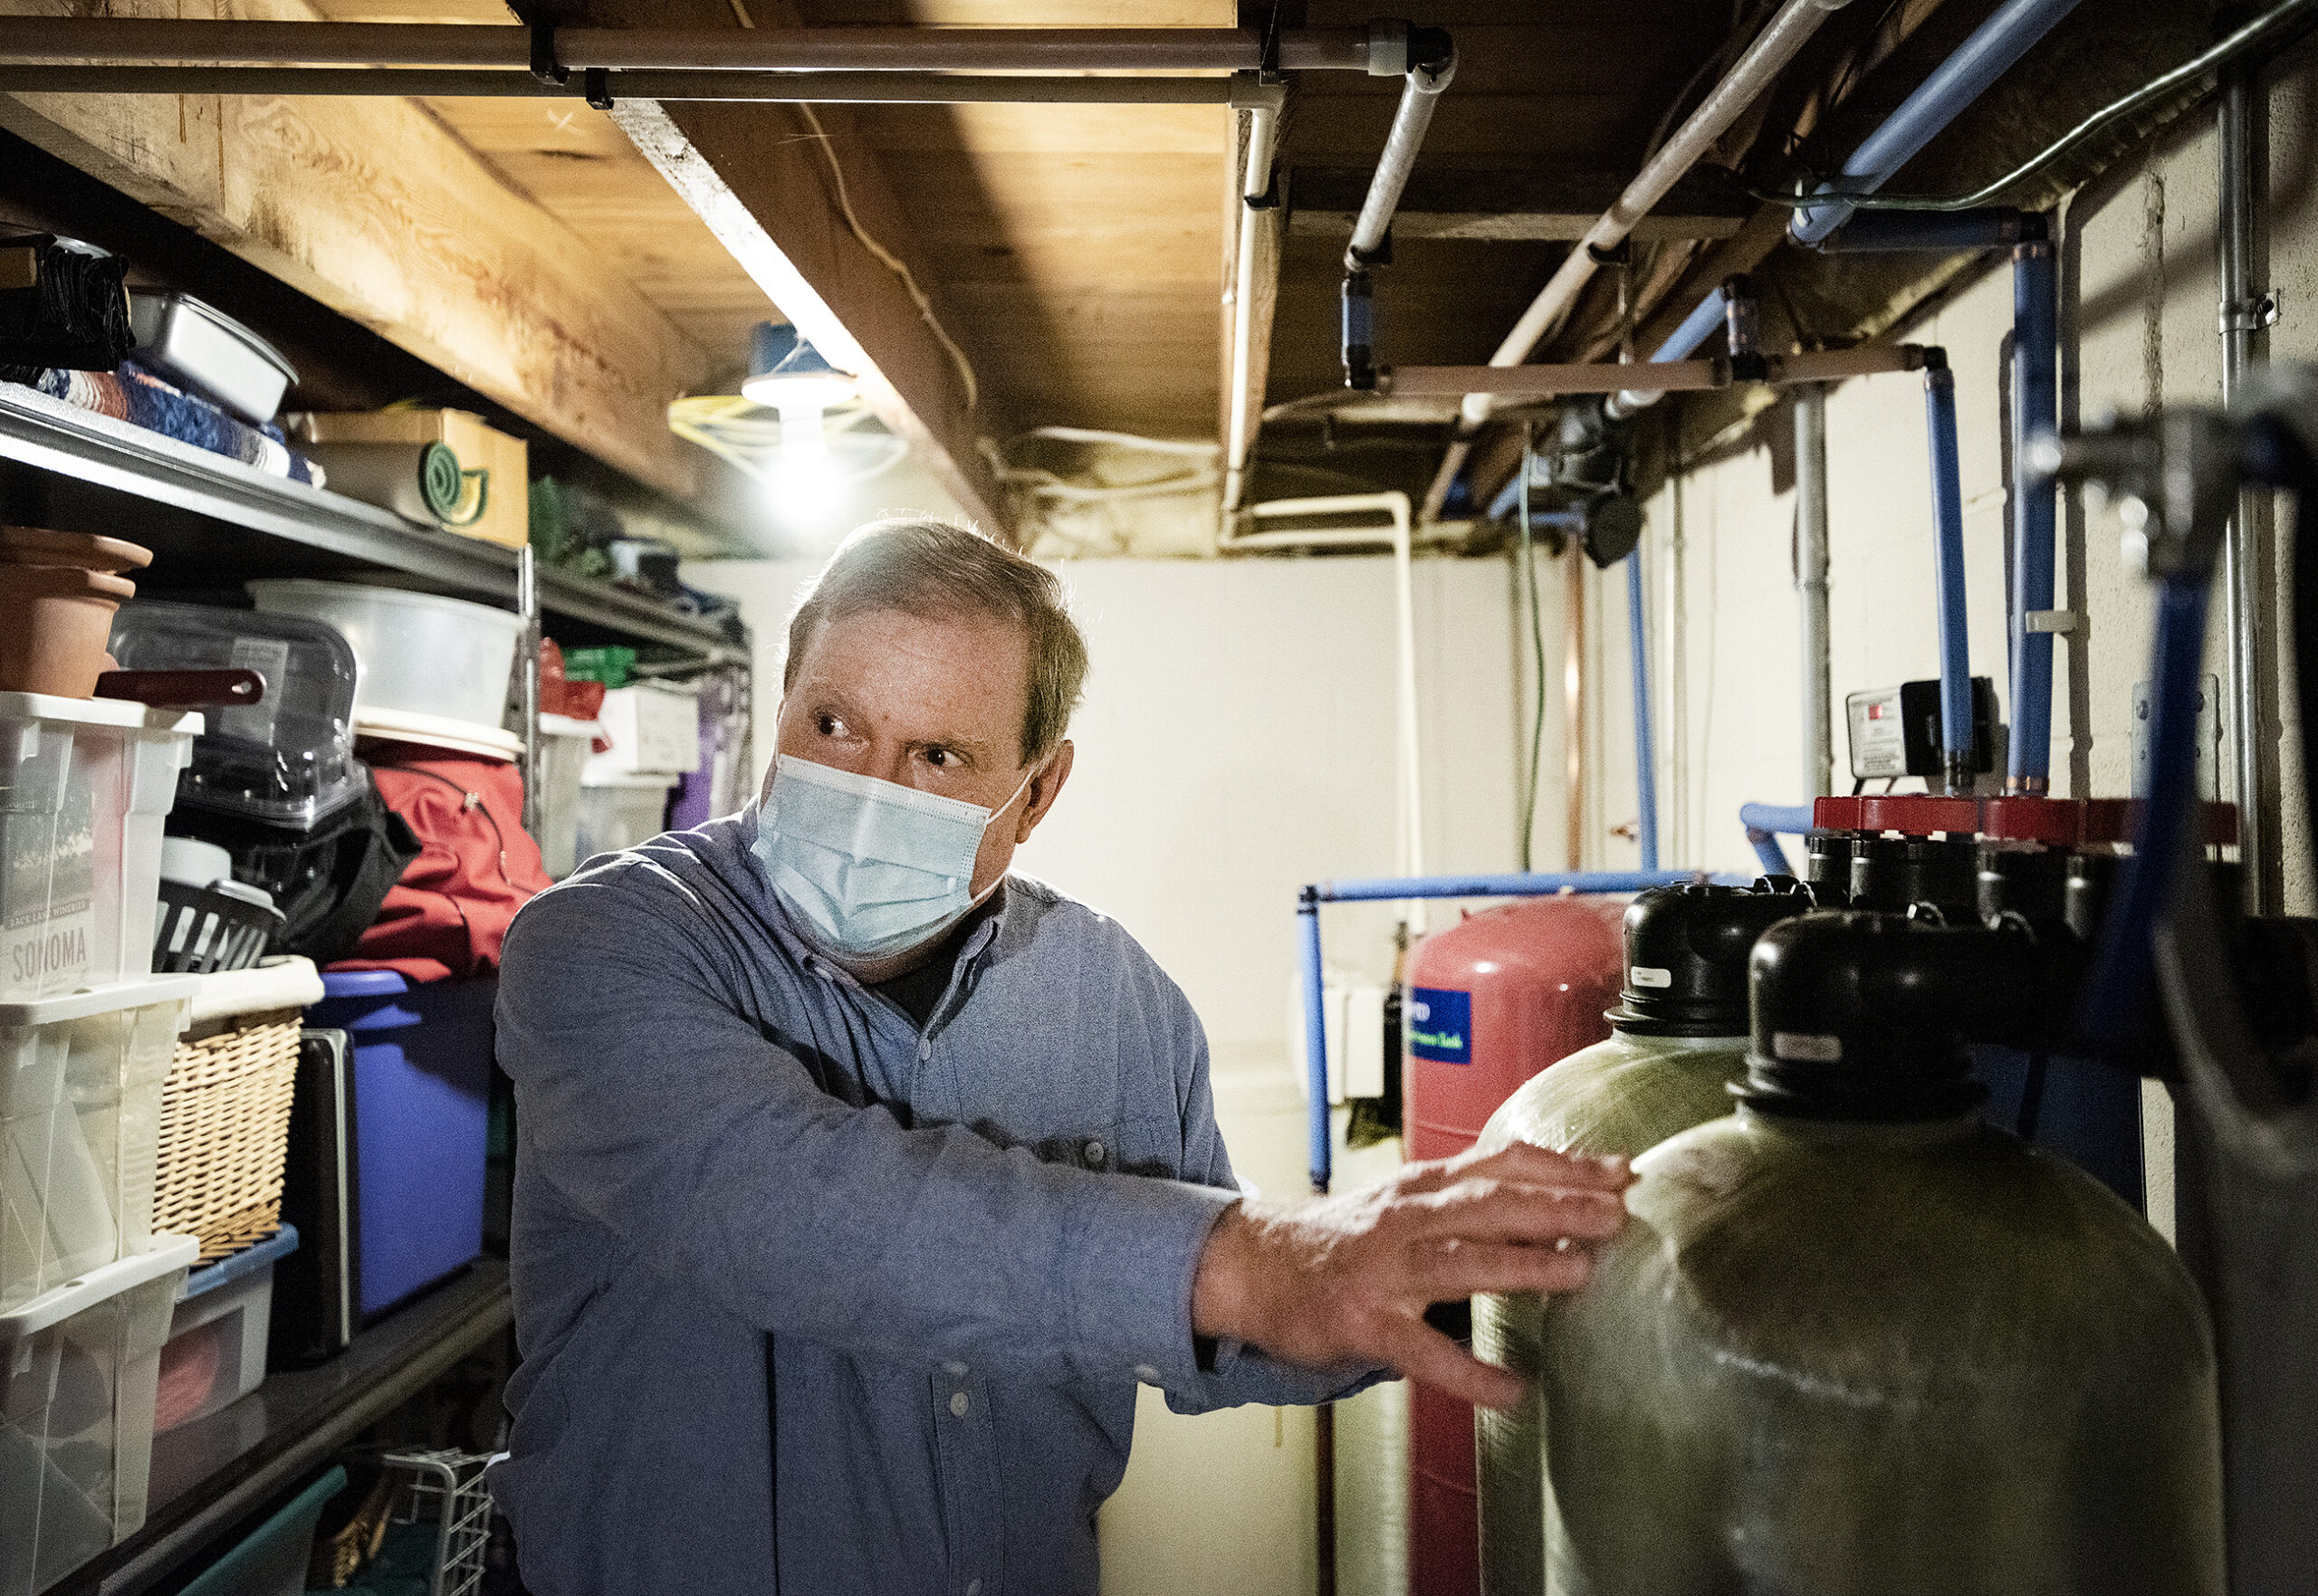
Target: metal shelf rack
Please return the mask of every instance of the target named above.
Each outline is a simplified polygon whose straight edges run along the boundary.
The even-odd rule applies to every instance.
[[[518,551],[455,534],[428,532],[372,505],[266,473],[249,465],[56,400],[20,385],[0,383],[0,520],[121,536],[155,550],[155,565],[139,577],[141,590],[216,588],[255,576],[339,576],[383,568],[454,596],[514,607]],[[707,624],[669,611],[643,597],[541,569],[539,601],[560,641],[643,643],[672,648],[704,664],[748,664],[749,651]]]

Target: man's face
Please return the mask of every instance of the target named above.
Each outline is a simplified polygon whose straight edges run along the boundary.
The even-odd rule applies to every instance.
[[[1073,748],[1065,741],[1028,783],[1020,756],[1029,675],[1028,648],[1021,628],[1004,620],[969,615],[928,616],[896,610],[872,610],[825,621],[813,634],[781,705],[778,724],[778,753],[1001,811],[983,834],[971,887],[977,898],[1003,875],[1015,848],[1042,819],[1068,775]]]

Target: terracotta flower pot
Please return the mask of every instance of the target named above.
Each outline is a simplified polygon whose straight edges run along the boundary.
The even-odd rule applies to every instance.
[[[151,550],[124,540],[96,535],[16,526],[0,526],[0,566],[71,567],[113,575],[148,566],[153,558]]]
[[[108,667],[106,643],[120,601],[135,596],[135,584],[120,576],[66,566],[43,567],[0,565],[0,691],[28,692],[78,698],[92,697],[98,676]]]

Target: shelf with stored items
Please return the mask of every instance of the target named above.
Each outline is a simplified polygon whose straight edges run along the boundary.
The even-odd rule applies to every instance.
[[[0,383],[0,521],[123,536],[155,550],[155,564],[139,577],[147,591],[225,588],[252,577],[336,577],[383,569],[453,596],[515,607],[520,551],[446,532],[430,532],[378,507],[283,477],[9,383]],[[747,664],[750,649],[710,623],[673,612],[646,597],[541,568],[538,599],[551,635],[571,645],[618,643],[673,652],[685,662]]]
[[[512,1315],[505,1263],[485,1257],[462,1275],[364,1331],[339,1355],[315,1368],[273,1372],[254,1392],[220,1410],[158,1435],[153,1439],[148,1513],[143,1527],[53,1587],[45,1596],[122,1596],[175,1586],[188,1571],[221,1551],[234,1527],[291,1495],[375,1424],[507,1328]]]

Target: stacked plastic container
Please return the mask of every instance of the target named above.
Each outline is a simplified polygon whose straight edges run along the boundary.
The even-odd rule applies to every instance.
[[[633,847],[664,830],[669,792],[682,775],[698,769],[701,764],[698,692],[690,686],[648,681],[608,691],[598,720],[611,749],[589,755],[581,779],[577,830],[576,860]]]
[[[160,1094],[197,979],[149,974],[163,828],[201,716],[119,702],[0,693],[0,1596],[34,1596],[143,1524],[160,1348],[196,1243],[151,1232]]]

